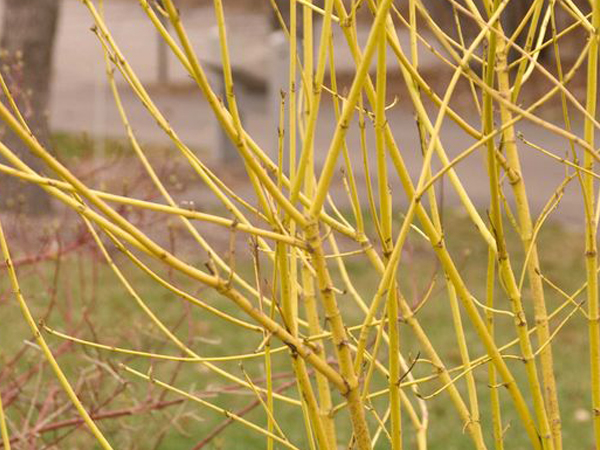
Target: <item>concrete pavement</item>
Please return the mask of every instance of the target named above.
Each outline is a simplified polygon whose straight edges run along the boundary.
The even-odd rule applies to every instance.
[[[101,46],[90,29],[93,23],[90,14],[82,3],[64,0],[57,38],[50,115],[53,130],[116,137],[123,136],[123,129],[106,82]],[[201,153],[208,164],[219,162],[215,153],[218,137],[210,109],[180,65],[171,57],[169,69],[171,83],[169,89],[157,85],[157,39],[156,32],[136,2],[107,0],[106,21],[114,37],[143,83],[147,85],[156,103],[180,136],[188,145]],[[268,19],[261,14],[236,12],[226,16],[233,62],[255,74],[267,73],[270,66],[265,45],[269,32]],[[523,168],[527,185],[535,211],[539,211],[564,177],[564,166],[523,146]],[[257,142],[274,154],[276,126],[269,114],[270,108],[264,95],[246,91],[239,99],[245,110],[244,125]],[[212,9],[200,7],[184,11],[184,22],[199,56],[209,65],[217,62],[218,51],[211,36],[215,23]],[[410,108],[400,104],[389,111],[389,119],[412,174],[416,177],[421,155],[418,135]],[[118,79],[124,104],[136,134],[143,143],[168,144],[169,140],[126,86],[124,80]],[[475,202],[483,208],[487,205],[487,181],[482,157],[476,152],[458,165],[457,171]],[[522,123],[518,128],[527,138],[557,154],[564,155],[568,148],[568,142],[530,123]],[[334,127],[333,109],[327,101],[321,112],[316,140],[317,163],[321,163]],[[474,141],[446,119],[440,136],[450,155],[457,155]],[[581,217],[581,208],[577,183],[568,188],[560,208],[561,218],[573,223]],[[352,71],[352,61],[338,30],[335,34],[336,60],[342,70]],[[356,162],[361,160],[358,133],[354,125],[348,135],[349,148]],[[421,64],[435,71],[435,57],[422,48]],[[450,186],[446,181],[446,197],[450,203],[457,203]],[[360,32],[360,42],[365,43],[368,29]],[[479,127],[479,117],[472,116],[472,126]],[[400,189],[396,179],[392,177],[392,189]]]

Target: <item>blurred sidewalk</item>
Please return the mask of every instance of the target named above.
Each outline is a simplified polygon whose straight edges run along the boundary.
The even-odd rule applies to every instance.
[[[90,29],[93,24],[89,11],[79,2],[64,0],[56,44],[50,116],[52,130],[88,134],[93,136],[124,137],[123,128],[107,84],[101,46]],[[106,5],[106,21],[116,41],[141,80],[148,88],[155,102],[184,142],[200,153],[207,163],[219,163],[216,151],[218,136],[211,111],[192,82],[173,56],[169,65],[169,86],[158,86],[157,81],[157,34],[136,1],[107,0]],[[269,73],[268,46],[269,26],[267,17],[263,14],[225,10],[233,65],[246,71],[259,79]],[[564,177],[564,166],[528,148],[523,148],[522,165],[534,212],[540,210]],[[264,94],[251,92],[237,93],[245,112],[244,127],[270,155],[275,155],[276,125],[270,115],[271,108]],[[183,9],[183,21],[199,56],[207,66],[218,65],[218,51],[211,36],[216,25],[212,8]],[[403,152],[408,167],[414,177],[418,176],[421,157],[420,143],[411,108],[398,105],[388,111],[388,118]],[[170,141],[119,76],[119,84],[124,104],[134,130],[141,142],[168,145]],[[483,158],[476,151],[456,169],[475,203],[484,209],[488,203],[488,184]],[[335,122],[331,102],[325,101],[321,112],[315,143],[317,164],[323,161],[325,150],[329,145]],[[522,123],[517,127],[527,138],[557,154],[565,154],[569,143],[530,123]],[[450,157],[457,155],[473,143],[473,139],[446,119],[441,131],[441,138]],[[577,183],[571,183],[562,201],[561,214],[566,221],[579,220],[582,209]],[[334,35],[337,68],[351,77],[355,67],[339,30]],[[362,179],[362,159],[356,127],[351,127],[348,136],[348,145],[358,171],[357,176]],[[436,70],[436,59],[426,49],[420,52],[420,65],[427,70]],[[446,183],[446,202],[457,203],[451,187]],[[362,46],[366,40],[368,29],[361,29],[358,34]],[[408,49],[408,36],[400,32],[403,48]],[[471,124],[479,129],[480,117],[472,116]],[[390,178],[393,189],[400,189],[395,175]],[[390,57],[390,70],[398,71],[396,64]],[[369,145],[374,138],[369,134]]]
[[[64,0],[56,47],[52,92],[51,125],[56,130],[77,132],[85,131],[98,136],[106,135],[113,136],[122,134],[122,125],[115,112],[111,95],[107,86],[101,47],[96,37],[90,30],[92,19],[87,9],[81,3]],[[106,22],[120,48],[140,79],[149,89],[154,99],[183,139],[193,147],[213,149],[215,137],[210,124],[210,112],[193,82],[173,56],[169,54],[169,86],[158,85],[157,33],[136,1],[112,1],[106,1],[105,12]],[[233,66],[266,84],[270,65],[269,24],[267,15],[235,10],[226,14],[229,47]],[[213,43],[216,24],[212,6],[183,9],[183,22],[205,69],[219,65],[219,48]],[[168,142],[168,138],[159,130],[121,80],[122,94],[136,132],[142,141]],[[269,126],[268,122],[254,124],[256,113],[264,118],[269,109],[260,94],[243,99],[249,122],[249,130],[260,135],[273,130],[260,130],[261,126]],[[341,33],[335,26],[334,41],[337,73],[350,78],[354,72],[354,64]],[[434,57],[424,51],[420,66],[436,65]],[[360,28],[358,35],[361,46],[366,42],[369,29]]]

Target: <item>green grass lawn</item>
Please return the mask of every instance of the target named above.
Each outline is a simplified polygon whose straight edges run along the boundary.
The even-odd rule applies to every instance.
[[[99,255],[86,250],[64,256],[60,260],[19,268],[23,290],[39,320],[53,297],[57,305],[43,321],[53,328],[86,339],[120,347],[172,355],[182,354],[147,318]],[[233,385],[200,364],[150,360],[72,344],[71,350],[58,357],[73,384],[78,385],[84,402],[102,411],[133,407],[148,398],[174,400],[180,397],[120,370],[118,363],[124,363],[145,373],[152,367],[152,376],[188,391],[202,392],[208,401],[234,412],[252,403],[257,398],[250,390],[222,390]],[[189,304],[155,284],[115,251],[112,256],[151,310],[183,341],[203,357],[253,353],[263,339],[261,334],[243,331]],[[122,449],[191,449],[224,420],[224,416],[188,400],[158,411],[139,412],[133,416],[102,420],[99,424],[115,447]],[[592,449],[592,425],[584,411],[590,410],[587,328],[583,315],[577,312],[556,336],[554,343],[555,368],[559,391],[564,432],[564,449]],[[434,279],[433,294],[416,315],[448,368],[461,365],[442,274],[422,237],[412,233],[397,274],[400,287],[408,302],[418,303]],[[552,223],[542,230],[538,239],[544,275],[570,294],[584,282],[582,236]],[[445,220],[449,248],[473,294],[484,301],[486,251],[470,222],[449,211]],[[428,448],[445,450],[471,448],[470,438],[465,434],[447,394],[443,392],[426,402],[429,411]],[[3,367],[23,346],[23,342],[31,338],[13,298],[9,294],[6,277],[2,277],[0,342]],[[13,434],[22,427],[30,404],[39,405],[57,385],[46,366],[24,384],[19,399],[7,409]],[[266,438],[238,424],[231,424],[205,448],[234,450],[266,448]],[[290,440],[301,449],[308,449],[300,408],[275,401],[276,418]],[[502,411],[506,434],[506,449],[531,448],[505,391],[501,393]],[[367,300],[375,292],[377,276],[361,256],[348,258],[348,269],[355,287]],[[492,447],[487,366],[483,365],[475,370],[484,435]],[[89,448],[94,440],[81,428],[69,427],[42,435],[48,443],[69,431],[57,448]],[[237,317],[244,318],[226,299],[174,275],[172,281],[205,301]],[[259,380],[264,374],[264,357],[237,362],[216,363],[238,377]],[[42,354],[30,344],[13,369],[15,378],[41,363]],[[401,322],[401,347],[408,360],[422,352],[409,326]],[[273,372],[280,376],[274,386],[290,381],[291,364],[285,351],[273,355]],[[360,323],[362,315],[347,293],[338,297],[346,321],[351,325]],[[511,317],[497,316],[497,342],[507,343],[516,336]],[[474,332],[463,315],[472,359],[484,353]],[[253,267],[242,248],[238,253],[238,268],[249,281],[253,279]],[[519,275],[524,254],[513,235],[510,245],[513,266]],[[530,398],[521,361],[510,360],[522,391]],[[266,423],[266,414],[260,405],[243,417],[263,427]],[[337,427],[341,445],[349,439],[348,419],[343,411]],[[546,285],[548,311],[553,312],[564,300]],[[412,426],[404,413],[405,448],[415,448]],[[432,374],[432,365],[419,361],[412,370],[416,377]],[[441,385],[436,380],[419,386],[422,396],[435,392]],[[496,308],[509,309],[506,297],[498,287]],[[387,405],[386,397],[374,399],[372,405],[381,415]],[[48,334],[47,339],[56,351],[65,342]],[[373,382],[373,390],[384,387],[386,382],[380,374]],[[52,421],[73,417],[73,410],[66,410]],[[298,398],[294,384],[283,392],[293,398]],[[552,322],[554,328],[570,310],[570,306]],[[270,280],[269,264],[264,263],[262,277]],[[390,448],[384,436],[380,437],[378,449]],[[54,396],[57,406],[67,402],[59,392]],[[530,314],[531,308],[526,286],[523,299]],[[467,400],[464,379],[456,383]],[[39,411],[36,406],[29,415],[33,424]],[[517,345],[506,353],[519,354]],[[5,377],[0,387],[10,386]],[[335,285],[342,286],[337,273]],[[338,394],[333,402],[342,401]]]

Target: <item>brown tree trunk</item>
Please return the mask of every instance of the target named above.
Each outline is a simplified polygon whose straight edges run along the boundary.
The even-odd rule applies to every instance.
[[[274,0],[278,8],[282,18],[288,29],[290,25],[290,4],[289,0]],[[297,35],[299,39],[303,39],[303,29],[302,8],[300,3],[297,3]],[[272,28],[276,30],[281,29],[280,21],[274,11],[272,11],[271,18],[271,22]],[[324,0],[313,0],[313,4],[321,8],[324,8]],[[313,17],[320,17],[316,12]],[[318,29],[314,31],[318,33]]]
[[[50,87],[52,54],[59,10],[60,0],[4,0],[4,15],[0,40],[0,56],[2,73],[27,123],[39,141],[48,149],[49,143],[48,110]],[[0,205],[4,208],[8,207],[31,213],[43,213],[50,211],[50,198],[37,186],[16,181],[0,174]],[[40,161],[32,155],[18,137],[4,125],[1,136],[2,142],[15,152],[31,167],[38,172],[41,168]]]
[[[533,0],[520,0],[515,2],[511,2],[504,11],[502,17],[502,23],[506,36],[509,37],[516,31],[533,3]],[[522,48],[525,44],[527,35],[529,31],[529,26],[526,26],[519,34],[515,42]],[[521,57],[521,53],[514,49],[511,49],[508,56],[509,62]]]

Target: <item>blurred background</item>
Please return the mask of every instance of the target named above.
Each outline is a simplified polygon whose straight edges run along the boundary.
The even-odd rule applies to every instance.
[[[93,22],[89,12],[81,3],[70,0],[5,0],[0,3],[2,19],[3,64],[7,71],[7,81],[41,132],[56,153],[70,155],[75,152],[89,156],[86,169],[92,171],[106,162],[106,156],[114,155],[125,135],[107,80],[102,48],[97,37],[91,29]],[[209,107],[190,78],[162,41],[136,0],[105,0],[102,8],[106,23],[123,53],[159,108],[184,142],[202,155],[203,160],[217,167],[223,163],[234,170],[239,159],[234,148],[220,131]],[[288,44],[269,1],[225,0],[224,4],[235,86],[245,128],[272,158],[276,158],[280,90],[287,91]],[[212,1],[180,0],[177,4],[181,11],[184,24],[216,92],[222,94],[220,56]],[[391,50],[389,54],[388,94],[391,107],[387,117],[403,138],[406,161],[413,172],[420,166],[420,144],[411,105]],[[126,112],[137,138],[146,145],[169,149],[170,139],[155,122],[117,72],[116,79]],[[430,45],[419,42],[419,72],[441,97],[453,70],[443,59],[449,56],[422,22],[421,35]],[[533,200],[534,207],[540,209],[556,187],[552,177],[562,175],[561,166],[535,152],[523,152],[523,164],[532,192],[540,192]],[[443,2],[427,1],[426,6],[445,32],[458,39],[456,20],[461,20],[462,37],[467,43],[476,35],[477,27],[469,18],[459,14]],[[336,72],[340,93],[348,88],[353,78],[355,65],[339,27],[335,26],[333,32]],[[487,204],[485,173],[481,172],[482,162],[476,158],[468,158],[457,167],[480,205]],[[470,85],[466,81],[458,86],[451,103],[476,128],[480,128],[480,116],[472,97]],[[566,72],[586,43],[584,32],[576,29],[560,40],[561,59]],[[441,138],[450,155],[456,155],[475,141],[446,119]],[[325,95],[316,138],[317,148],[327,148],[335,122],[330,96]],[[567,147],[567,142],[530,123],[519,124],[522,133],[545,148]],[[536,70],[522,95],[525,105],[540,97],[553,84]],[[508,31],[514,30],[530,6],[530,0],[509,5],[503,20]],[[365,4],[358,13],[358,37],[361,45],[366,42],[371,16]],[[560,98],[556,96],[539,112],[547,119],[561,121]],[[579,98],[584,94],[584,70],[579,70],[570,85],[571,93]],[[576,220],[582,209],[574,195],[571,204],[567,199],[563,218]],[[404,50],[408,55],[409,41],[408,30],[399,19],[397,28]],[[539,60],[553,72],[554,50],[549,45]],[[562,30],[574,19],[557,7],[557,27]],[[348,136],[349,148],[359,146],[357,127],[352,127]],[[285,18],[287,1],[277,1]],[[590,8],[584,1],[577,1],[583,12]],[[397,6],[400,13],[406,15],[401,1]],[[317,165],[325,152],[317,152]],[[573,127],[582,127],[575,116]],[[453,198],[450,191],[446,200],[452,204]],[[370,128],[367,139],[374,142]],[[522,32],[515,42],[522,43]]]

